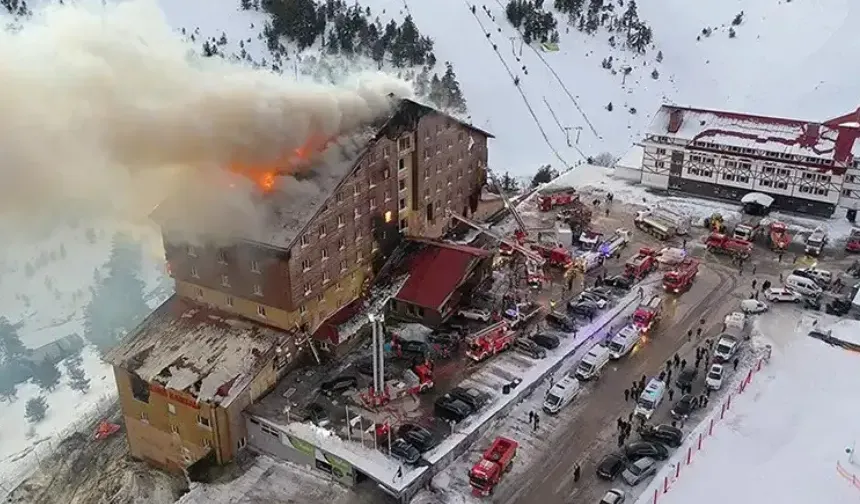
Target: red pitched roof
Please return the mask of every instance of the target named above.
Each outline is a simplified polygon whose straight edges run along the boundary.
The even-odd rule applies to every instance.
[[[441,244],[429,245],[415,257],[411,264],[409,277],[394,298],[415,305],[431,309],[438,310],[460,284],[467,273],[471,264],[474,259],[491,256],[491,252],[486,250],[467,246],[439,243]]]

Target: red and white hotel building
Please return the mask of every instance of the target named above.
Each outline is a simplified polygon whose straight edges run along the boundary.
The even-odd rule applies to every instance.
[[[656,114],[637,150],[624,158],[618,165],[619,175],[639,180],[644,185],[658,189],[736,201],[748,192],[760,192],[773,196],[775,209],[829,217],[839,208],[847,208],[849,219],[853,219],[860,207],[860,142],[855,142],[860,134],[860,109],[847,115],[819,123],[796,120],[664,105]]]

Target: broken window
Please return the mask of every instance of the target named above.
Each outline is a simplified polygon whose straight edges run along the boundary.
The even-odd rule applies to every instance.
[[[136,400],[147,403],[149,402],[150,392],[149,383],[148,383],[135,374],[130,374],[130,382],[133,396]]]

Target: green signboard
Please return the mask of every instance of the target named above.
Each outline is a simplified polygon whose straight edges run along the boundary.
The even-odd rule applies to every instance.
[[[295,449],[312,457],[315,457],[316,448],[311,444],[303,440],[293,436],[285,435],[288,440],[290,445]]]

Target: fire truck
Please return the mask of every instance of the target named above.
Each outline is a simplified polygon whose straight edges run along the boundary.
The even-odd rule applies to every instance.
[[[573,189],[564,189],[556,192],[552,192],[542,193],[538,195],[538,206],[540,211],[544,212],[548,212],[559,206],[565,206],[573,204],[578,198]]]
[[[481,459],[471,469],[468,474],[471,487],[475,496],[486,496],[490,495],[505,473],[509,470],[518,450],[518,442],[504,437],[497,437],[489,448],[483,454]]]
[[[467,348],[466,355],[475,362],[479,362],[508,349],[511,347],[515,338],[515,332],[511,330],[508,323],[503,320],[478,331],[466,337]]]
[[[736,239],[752,242],[756,240],[763,230],[762,221],[762,217],[758,216],[745,216],[741,222],[736,225],[733,231],[732,237]]]
[[[860,252],[860,228],[853,228],[851,231],[846,243],[845,249],[847,252],[854,253]]]
[[[662,311],[662,298],[658,295],[653,295],[647,303],[641,304],[635,311],[633,315],[633,325],[643,333],[647,332],[659,321]]]
[[[605,257],[614,257],[621,249],[626,247],[630,240],[631,234],[629,230],[621,228],[619,228],[598,247],[598,251]]]
[[[578,248],[588,251],[593,251],[597,250],[602,241],[602,233],[596,232],[589,230],[587,230],[580,234],[578,241]]]
[[[633,224],[639,229],[661,240],[666,240],[675,235],[685,235],[689,233],[691,221],[689,217],[683,215],[665,208],[657,208],[638,211]]]
[[[699,261],[692,258],[688,258],[677,266],[674,270],[665,273],[663,280],[664,289],[668,292],[677,293],[688,290],[691,286],[698,272],[699,265]]]
[[[648,248],[641,248],[638,252],[625,263],[624,275],[639,280],[646,276],[651,272],[657,269],[658,265],[655,250]]]
[[[807,255],[815,257],[819,256],[822,252],[829,239],[826,229],[822,227],[818,227],[806,238],[805,252]]]
[[[772,250],[780,252],[785,251],[792,241],[792,237],[788,232],[786,224],[778,221],[771,223],[769,230],[769,243]]]
[[[734,238],[723,234],[715,233],[711,233],[706,239],[705,244],[708,251],[717,254],[723,254],[746,259],[752,254],[752,244],[748,241]]]

